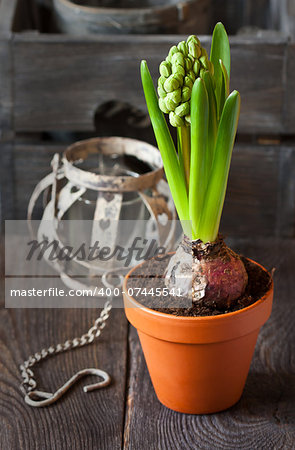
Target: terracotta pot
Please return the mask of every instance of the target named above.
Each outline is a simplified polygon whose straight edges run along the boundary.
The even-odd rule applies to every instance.
[[[196,317],[181,317],[158,312],[142,306],[132,297],[128,295],[128,280],[135,267],[126,276],[123,286],[125,310],[126,315],[131,324],[137,329],[140,340],[150,375],[156,394],[160,402],[169,408],[179,412],[194,414],[214,413],[228,408],[236,403],[241,397],[248,373],[260,327],[266,322],[271,313],[273,294],[273,282],[265,295],[255,303],[241,310],[216,316]]]

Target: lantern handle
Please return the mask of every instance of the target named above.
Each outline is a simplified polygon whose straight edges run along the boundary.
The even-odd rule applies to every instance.
[[[42,192],[50,186],[52,186],[54,191],[55,196],[55,190],[54,185],[56,184],[56,180],[64,179],[64,174],[63,167],[59,167],[59,155],[56,153],[53,158],[51,164],[53,171],[43,178],[36,186],[30,198],[27,211],[27,222],[29,231],[31,236],[33,237],[35,233],[33,232],[32,223],[32,217],[35,205]]]

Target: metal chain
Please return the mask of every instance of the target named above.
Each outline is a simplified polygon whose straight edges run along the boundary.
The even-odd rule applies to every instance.
[[[21,390],[25,395],[30,392],[36,389],[37,385],[34,373],[31,368],[37,363],[45,359],[50,356],[64,352],[75,348],[82,347],[93,342],[97,338],[100,336],[101,332],[105,326],[112,306],[111,302],[107,301],[99,316],[95,321],[93,326],[88,331],[80,337],[76,337],[71,340],[67,340],[62,344],[52,345],[46,349],[43,349],[39,352],[37,352],[29,357],[20,367],[21,375],[23,379],[21,386]]]

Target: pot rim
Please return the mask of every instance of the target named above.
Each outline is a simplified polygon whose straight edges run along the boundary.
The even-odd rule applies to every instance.
[[[135,308],[139,308],[143,311],[149,314],[160,317],[164,318],[168,317],[175,321],[190,322],[200,321],[201,322],[212,321],[216,321],[226,318],[234,317],[242,313],[246,313],[250,311],[256,307],[260,304],[263,303],[273,289],[273,279],[270,273],[260,264],[249,258],[245,258],[259,267],[269,274],[271,281],[270,285],[268,289],[264,295],[258,300],[250,305],[244,308],[232,312],[215,315],[207,316],[177,316],[167,313],[160,312],[145,306],[140,303],[127,293],[128,291],[127,284],[131,274],[139,267],[147,261],[144,261],[134,267],[128,272],[124,278],[123,287],[123,292],[135,306]]]
[[[191,344],[210,344],[238,339],[246,335],[253,333],[257,333],[260,328],[267,320],[271,314],[273,295],[273,283],[272,276],[270,286],[266,293],[258,300],[255,303],[237,311],[213,316],[199,316],[193,317],[181,316],[177,316],[156,311],[142,305],[132,297],[128,295],[127,285],[130,275],[136,268],[132,268],[124,279],[123,290],[125,313],[128,319],[135,328],[142,333],[158,339],[176,343]],[[269,273],[264,267],[248,258],[248,260],[259,266],[265,271]]]

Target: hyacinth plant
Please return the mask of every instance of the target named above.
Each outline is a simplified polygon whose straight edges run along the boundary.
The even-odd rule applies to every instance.
[[[247,282],[247,273],[240,257],[227,247],[219,234],[219,228],[226,190],[233,146],[236,134],[240,109],[240,95],[236,90],[229,94],[230,66],[230,49],[228,37],[223,25],[219,22],[213,30],[210,58],[197,37],[193,36],[171,48],[166,58],[159,66],[160,75],[156,92],[145,60],[141,64],[141,77],[148,110],[159,149],[161,153],[166,176],[183,229],[185,238],[171,259],[166,272],[166,283],[170,288],[177,286],[186,295],[192,295],[193,302],[209,302],[220,308],[228,308],[244,292]],[[177,152],[164,115],[168,114],[171,125],[177,129]],[[186,276],[192,269],[192,276]]]

